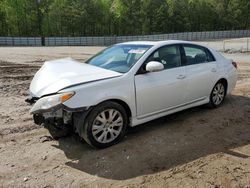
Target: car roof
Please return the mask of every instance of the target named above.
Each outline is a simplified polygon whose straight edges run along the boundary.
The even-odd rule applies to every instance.
[[[177,44],[182,43],[192,44],[196,44],[188,41],[176,40],[165,40],[163,41],[135,41],[120,43],[121,44],[127,44],[146,45],[159,46],[157,45],[161,46],[160,45]]]

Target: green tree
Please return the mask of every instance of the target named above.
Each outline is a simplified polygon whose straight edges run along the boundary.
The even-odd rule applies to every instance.
[[[90,36],[113,35],[130,35],[153,34],[176,32],[195,31],[222,30],[237,29],[250,29],[250,0],[0,0],[0,36]]]

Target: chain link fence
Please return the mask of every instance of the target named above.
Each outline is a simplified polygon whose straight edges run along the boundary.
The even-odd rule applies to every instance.
[[[250,50],[250,38],[236,38],[232,39],[221,40],[205,41],[200,41],[195,43],[206,45],[213,48],[214,49],[218,51],[225,52],[233,53],[236,52],[249,52]]]
[[[41,37],[0,37],[0,46],[42,46],[42,42]]]
[[[116,43],[120,43],[130,41],[138,41],[147,40],[151,41],[170,40],[176,40],[199,41],[210,41],[209,45],[220,51],[238,50],[245,51],[249,51],[250,49],[249,39],[233,40],[228,40],[229,39],[237,38],[250,37],[250,30],[230,30],[228,31],[215,31],[193,32],[176,33],[153,35],[124,36],[90,37],[0,37],[0,46],[108,46]],[[218,40],[223,41],[218,45]],[[228,39],[226,40],[221,40],[223,39]]]

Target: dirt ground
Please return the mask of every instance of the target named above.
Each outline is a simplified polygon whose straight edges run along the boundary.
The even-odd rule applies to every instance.
[[[45,61],[58,58],[71,56],[76,59],[83,60],[97,52],[102,47],[28,47],[24,48],[20,47],[10,48],[0,48],[0,183],[0,187],[134,187],[212,187],[217,188],[222,187],[226,188],[235,187],[250,188],[250,53],[236,54],[224,54],[228,57],[235,59],[239,64],[239,80],[233,93],[227,97],[224,104],[220,108],[212,110],[204,106],[194,108],[155,120],[131,129],[123,141],[115,146],[101,150],[95,150],[75,136],[60,139],[56,141],[51,139],[47,130],[34,124],[29,113],[30,106],[24,102],[26,97],[29,84],[34,74]]]

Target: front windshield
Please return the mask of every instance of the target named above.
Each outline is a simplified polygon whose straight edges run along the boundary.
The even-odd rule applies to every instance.
[[[102,51],[87,61],[86,63],[106,69],[111,70],[122,73],[127,73],[130,69],[139,59],[150,47],[153,47],[150,45],[145,45],[125,44],[121,44],[119,45],[115,45],[108,48]]]

